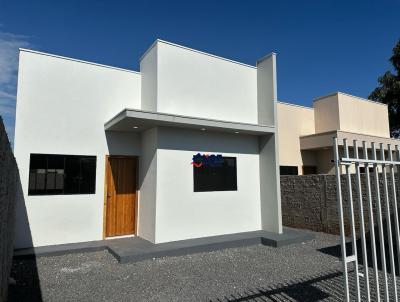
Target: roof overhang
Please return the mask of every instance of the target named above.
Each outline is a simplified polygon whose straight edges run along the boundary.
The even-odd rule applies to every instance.
[[[361,147],[364,140],[369,148],[373,141],[378,149],[381,142],[386,150],[389,143],[394,151],[395,146],[400,144],[400,140],[386,137],[368,135],[357,133],[342,131],[331,131],[327,132],[309,135],[303,136],[300,137],[300,149],[304,150],[325,149],[332,148],[333,142],[333,137],[338,137],[338,145],[343,145],[343,139],[347,139],[349,146],[353,146],[353,141],[356,140],[358,141],[358,146]]]
[[[170,127],[221,132],[252,135],[260,136],[275,133],[275,126],[255,124],[241,123],[228,121],[209,119],[156,112],[145,111],[133,109],[125,109],[105,123],[105,131],[120,131],[141,132],[154,127]]]

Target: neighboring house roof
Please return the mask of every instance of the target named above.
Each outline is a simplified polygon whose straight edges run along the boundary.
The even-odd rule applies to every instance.
[[[369,102],[381,105],[387,106],[388,105],[380,102],[377,102],[369,99],[367,99],[360,97],[349,94],[342,92],[338,91],[322,96],[318,97],[314,99],[313,98],[313,102],[316,102],[332,96],[337,95],[344,95],[353,98],[357,99],[357,100]]]

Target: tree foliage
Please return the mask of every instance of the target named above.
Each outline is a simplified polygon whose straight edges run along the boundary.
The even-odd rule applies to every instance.
[[[400,137],[400,39],[393,49],[393,54],[390,59],[390,61],[394,68],[394,74],[390,71],[386,71],[384,75],[378,78],[379,86],[369,95],[369,99],[383,103],[388,104],[389,116],[389,121],[391,136],[396,138]]]

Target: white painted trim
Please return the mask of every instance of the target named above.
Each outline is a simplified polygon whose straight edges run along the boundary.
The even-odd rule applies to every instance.
[[[313,102],[315,102],[326,98],[329,97],[333,96],[338,94],[340,92],[332,92],[334,93],[329,93],[329,94],[318,97],[314,99],[313,98]]]
[[[319,101],[328,97],[340,94],[343,95],[355,98],[360,100],[369,102],[381,105],[387,106],[387,104],[382,103],[371,100],[356,96],[345,93],[338,91],[333,93],[332,93],[322,96],[318,97],[314,99],[313,98],[313,102]]]
[[[132,234],[128,235],[115,236],[111,237],[105,237],[105,240],[111,240],[115,239],[128,238],[136,237],[136,235]]]
[[[137,109],[126,108],[121,111],[116,115],[104,124],[104,129],[107,130],[114,125],[123,119],[127,117],[134,117],[146,119],[151,119],[174,123],[180,123],[179,119],[184,119],[192,122],[188,124],[198,125],[202,122],[204,122],[204,127],[211,127],[232,128],[232,126],[239,126],[233,129],[248,131],[262,131],[266,133],[275,133],[275,126],[270,125],[258,124],[254,124],[239,122],[220,120],[204,118],[166,113],[150,111],[146,111]],[[256,128],[258,129],[251,129]]]
[[[300,107],[305,109],[314,110],[314,108],[312,107],[310,107],[302,105],[290,103],[281,101],[278,101],[277,103],[285,105],[288,105],[296,107]]]
[[[257,69],[257,67],[229,59],[215,55],[201,51],[184,46],[170,42],[164,40],[158,39],[156,41],[151,44],[151,45],[144,53],[140,58],[139,61],[141,61],[148,52],[158,43],[162,43],[181,48],[190,51],[205,55],[211,57],[222,60],[237,64],[254,69]]]
[[[140,72],[135,71],[117,67],[102,64],[81,60],[72,58],[53,54],[43,52],[29,49],[21,48],[19,48],[19,51],[28,52],[41,55],[48,56],[61,59],[68,60],[81,63],[92,65],[100,67],[108,68],[121,71],[133,73],[140,75]]]
[[[336,131],[342,133],[346,134],[347,133],[357,135],[368,137],[376,138],[381,139],[393,141],[393,144],[398,144],[400,143],[400,139],[398,139],[390,137],[377,136],[375,135],[364,134],[353,132],[338,130]]]
[[[139,62],[141,62],[143,58],[148,54],[146,53],[149,53],[153,47],[158,43],[156,42],[162,41],[158,39],[156,39],[149,47],[141,56],[139,59]]]
[[[301,135],[299,136],[300,140],[302,138],[314,137],[318,136],[322,136],[332,134],[336,134],[334,135],[336,138],[337,134],[338,131],[337,130],[333,130],[331,131],[323,132],[311,134],[305,135]]]
[[[393,141],[393,144],[400,144],[400,139],[393,138],[389,137],[378,136],[366,134],[359,133],[347,131],[338,130],[334,130],[330,131],[318,133],[307,135],[300,136],[300,138],[303,138],[321,136],[336,133],[335,137],[338,133],[356,135],[362,136],[364,137],[382,139],[386,140]]]
[[[263,61],[268,59],[272,56],[276,56],[276,53],[274,52],[272,52],[268,54],[257,60],[257,64],[262,62]]]

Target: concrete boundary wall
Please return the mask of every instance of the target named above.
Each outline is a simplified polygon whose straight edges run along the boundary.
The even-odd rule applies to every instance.
[[[339,230],[336,193],[336,182],[335,175],[307,175],[303,176],[281,176],[281,192],[282,214],[283,226],[306,229],[333,234],[339,234]],[[345,207],[344,215],[347,234],[349,230],[348,223],[348,193],[344,174],[342,178],[343,203]],[[354,209],[357,233],[359,228],[359,212],[356,188],[356,177],[352,174],[352,192],[355,205]],[[361,174],[363,193],[364,215],[366,223],[368,223],[368,210],[366,206],[367,197],[366,192],[365,175]],[[373,205],[374,211],[376,214],[376,189],[373,184],[373,178],[371,174],[371,188],[373,199]],[[396,178],[397,198],[400,205],[400,180],[398,174]],[[380,189],[382,204],[384,200],[382,175],[380,175]],[[390,200],[392,199],[391,186],[389,186]],[[391,180],[388,175],[389,185]],[[382,212],[385,213],[383,207]]]
[[[17,166],[5,129],[2,119],[0,118],[0,301],[5,301],[7,297],[8,288],[13,252],[15,220],[15,215],[16,209],[15,198],[18,182],[18,171]]]

